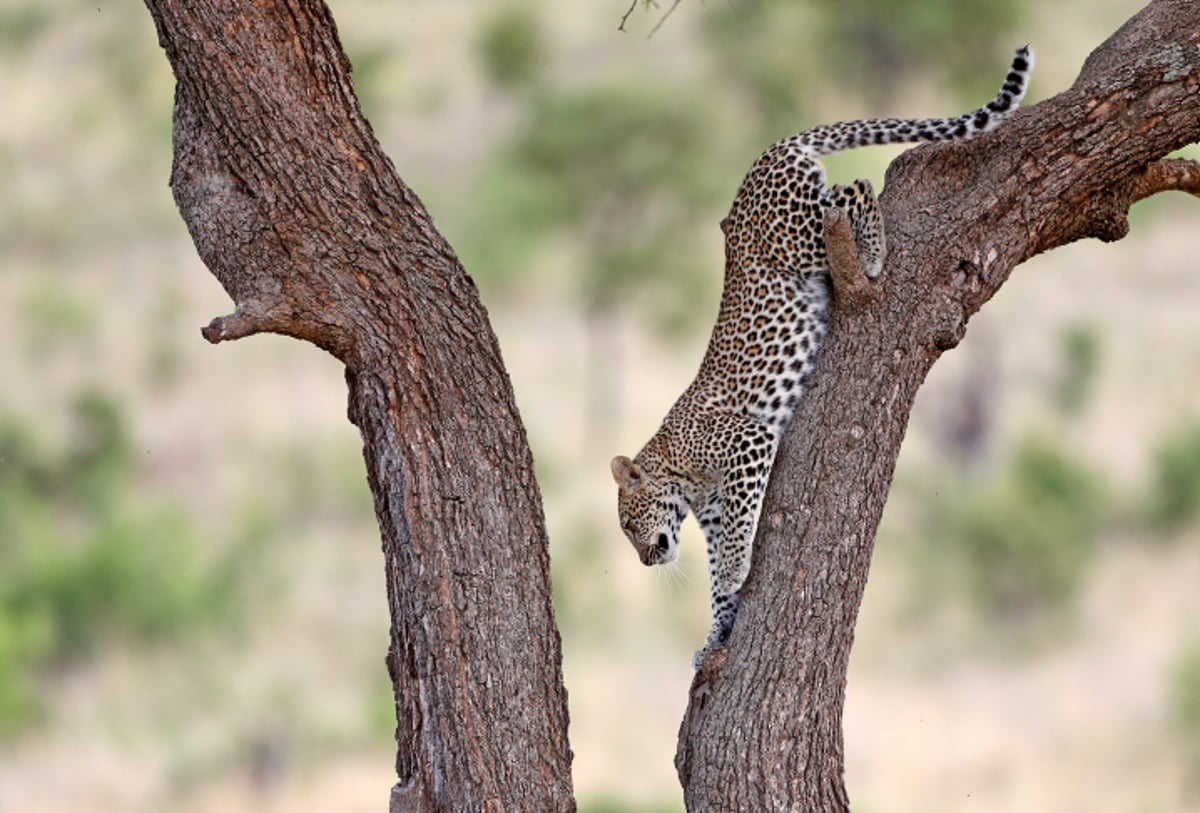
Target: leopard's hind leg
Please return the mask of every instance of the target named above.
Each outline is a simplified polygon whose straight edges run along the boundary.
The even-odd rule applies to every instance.
[[[823,203],[827,206],[838,208],[846,212],[850,219],[865,275],[872,279],[878,277],[882,270],[886,254],[886,243],[880,209],[871,184],[869,180],[861,178],[849,185],[834,185],[825,192]]]

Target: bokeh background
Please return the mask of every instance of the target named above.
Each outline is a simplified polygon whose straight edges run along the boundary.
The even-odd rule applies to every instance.
[[[0,7],[0,811],[381,811],[392,781],[390,688],[384,667],[387,613],[377,531],[338,363],[307,344],[270,335],[210,347],[197,330],[230,304],[197,258],[168,193],[172,80],[147,11],[136,2],[8,0]],[[478,282],[496,326],[534,450],[547,507],[579,799],[584,813],[682,810],[671,762],[691,667],[708,622],[702,544],[689,524],[681,564],[670,570],[642,568],[616,528],[608,458],[637,450],[696,369],[716,307],[723,262],[718,222],[751,160],[773,139],[820,122],[866,115],[954,115],[991,98],[1015,46],[1032,41],[1039,55],[1031,102],[1067,87],[1090,50],[1141,6],[1133,0],[894,0],[686,2],[648,39],[669,4],[637,8],[619,33],[625,2],[332,2],[363,106],[402,175],[422,197]],[[916,407],[879,540],[850,670],[846,716],[847,782],[856,811],[1200,811],[1200,204],[1169,194],[1135,206],[1130,237],[1114,245],[1081,243],[1028,262],[971,324],[965,342],[934,369]],[[876,148],[831,158],[832,177],[881,179],[894,150]]]

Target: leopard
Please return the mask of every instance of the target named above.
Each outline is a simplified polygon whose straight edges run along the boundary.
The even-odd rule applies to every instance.
[[[849,185],[828,185],[821,156],[862,146],[967,139],[995,128],[1018,107],[1026,91],[1035,60],[1028,45],[1017,50],[999,92],[981,108],[955,117],[916,119],[876,118],[822,125],[787,137],[771,145],[750,167],[723,222],[726,269],[716,322],[697,375],[667,413],[659,428],[635,457],[615,456],[609,468],[617,485],[619,525],[644,566],[663,565],[677,560],[681,525],[690,511],[705,537],[713,623],[703,646],[694,656],[692,666],[698,671],[709,653],[728,645],[750,564],[757,517],[779,445],[809,384],[827,329],[832,293],[824,235],[825,209],[841,209],[848,217],[865,277],[875,281],[883,270],[887,250],[881,211],[870,180],[860,178]]]

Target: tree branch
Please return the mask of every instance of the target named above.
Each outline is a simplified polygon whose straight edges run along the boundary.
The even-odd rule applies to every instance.
[[[1200,165],[1193,161],[1182,159],[1163,159],[1150,163],[1142,172],[1131,175],[1121,183],[1115,184],[1107,197],[1098,196],[1089,202],[1083,213],[1087,235],[1109,243],[1123,238],[1129,232],[1128,211],[1134,203],[1164,191],[1182,191],[1200,197]]]
[[[289,333],[289,322],[266,311],[252,303],[240,305],[232,314],[215,318],[206,326],[201,329],[202,336],[212,344],[238,339],[264,332]]]
[[[625,25],[628,19],[636,8],[639,0],[631,0],[630,6],[621,17],[617,31],[626,32]]]
[[[1142,177],[1137,179],[1133,189],[1131,203],[1165,191],[1181,191],[1196,196],[1200,196],[1200,163],[1185,159],[1162,159],[1149,165]]]

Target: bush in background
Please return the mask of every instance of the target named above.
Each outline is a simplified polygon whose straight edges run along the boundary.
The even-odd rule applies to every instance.
[[[1076,596],[1095,554],[1095,538],[1104,520],[1104,494],[1098,476],[1056,444],[1046,440],[1027,440],[1020,446],[1009,467],[989,479],[943,490],[926,517],[926,536],[930,547],[927,565],[948,570],[964,585],[972,605],[990,618],[1020,618],[1039,611],[1062,608]]]
[[[1168,433],[1158,444],[1154,451],[1151,490],[1147,503],[1147,513],[1152,526],[1163,531],[1174,531],[1200,518],[1200,422],[1193,422]]]
[[[235,605],[242,560],[249,546],[232,546],[226,556],[205,558],[189,518],[178,506],[146,498],[137,485],[132,444],[120,407],[112,397],[97,391],[85,391],[77,397],[70,417],[68,439],[63,448],[51,448],[37,438],[33,423],[11,415],[0,417],[0,615],[0,735],[14,733],[39,716],[43,705],[36,687],[49,668],[75,663],[103,646],[116,642],[158,641],[227,619]]]
[[[1200,772],[1200,636],[1196,636],[1185,646],[1172,671],[1169,693],[1171,710],[1170,718],[1180,737],[1186,759],[1191,767]]]
[[[540,17],[531,6],[509,3],[493,11],[481,27],[477,35],[476,49],[487,77],[499,87],[512,91],[518,91],[535,86],[545,73],[545,65],[549,56]]]
[[[1080,321],[1067,326],[1060,338],[1061,370],[1057,379],[1053,384],[1051,393],[1052,399],[1060,414],[1067,419],[1079,417],[1086,409],[1093,398],[1102,359],[1102,332],[1097,324],[1091,321]]]

